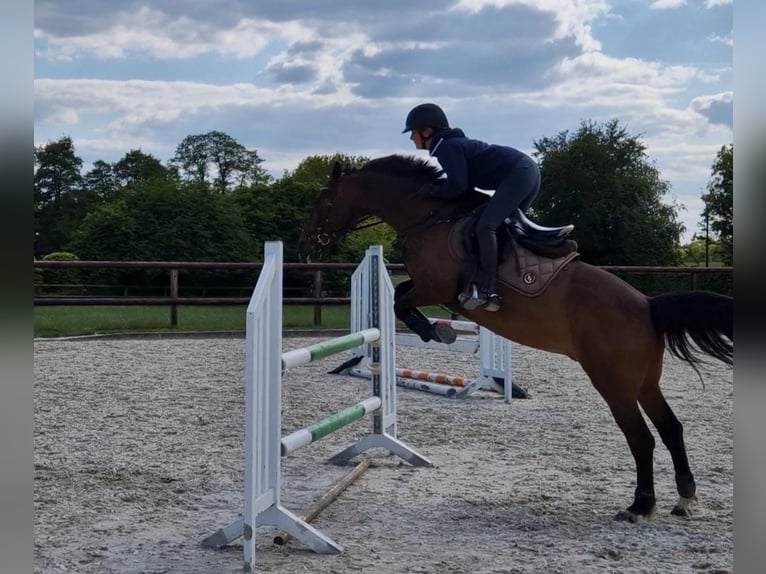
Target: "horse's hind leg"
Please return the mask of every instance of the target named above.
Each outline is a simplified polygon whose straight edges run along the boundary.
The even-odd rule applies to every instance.
[[[643,518],[649,518],[654,512],[656,500],[654,491],[653,468],[653,457],[655,441],[639,409],[636,401],[629,398],[614,400],[605,397],[616,422],[625,436],[636,464],[637,480],[633,503],[626,509],[619,512],[614,519],[635,522]]]
[[[400,283],[395,287],[394,308],[394,314],[425,342],[432,340],[449,344],[456,340],[456,333],[450,326],[443,323],[434,324],[417,308],[414,296],[416,292],[412,280],[407,280]]]
[[[696,485],[690,469],[683,436],[683,426],[673,412],[662,394],[659,384],[661,369],[660,364],[660,371],[648,376],[640,392],[639,403],[656,428],[663,442],[670,452],[675,472],[675,478],[679,499],[671,514],[681,516],[689,516],[691,507],[696,501]]]

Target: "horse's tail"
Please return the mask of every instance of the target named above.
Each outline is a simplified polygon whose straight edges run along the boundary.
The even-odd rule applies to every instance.
[[[650,298],[650,309],[653,324],[658,331],[664,335],[668,350],[677,357],[690,363],[696,369],[696,365],[702,361],[689,344],[691,339],[701,351],[716,358],[729,365],[733,365],[733,297],[702,291],[665,294]]]

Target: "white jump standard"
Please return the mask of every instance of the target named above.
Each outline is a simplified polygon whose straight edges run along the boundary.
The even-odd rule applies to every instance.
[[[423,342],[416,333],[400,332],[395,333],[396,344],[403,346],[462,353],[479,354],[479,374],[473,378],[458,377],[439,373],[426,373],[413,369],[396,369],[396,385],[444,396],[450,398],[465,398],[483,388],[501,393],[506,403],[511,401],[512,396],[525,397],[527,392],[512,382],[511,347],[510,341],[471,321],[428,318],[432,324],[446,325],[457,333],[466,333],[474,337],[459,337],[452,343],[448,344],[434,341]],[[354,332],[369,328],[369,309],[367,268],[360,266],[352,273],[351,288],[350,330]],[[368,366],[371,359],[366,348],[361,345],[352,349],[351,358],[329,372],[367,378],[371,376]],[[391,283],[387,273],[382,281]]]
[[[209,536],[200,543],[204,547],[221,547],[240,537],[244,538],[244,567],[246,571],[255,571],[255,527],[266,525],[277,527],[318,553],[336,554],[344,550],[337,543],[280,504],[281,458],[367,415],[372,414],[372,433],[330,458],[330,462],[340,465],[371,448],[382,447],[414,466],[432,466],[431,462],[396,438],[396,394],[393,289],[387,277],[380,246],[370,247],[362,263],[368,277],[366,297],[370,299],[368,328],[304,348],[282,353],[282,288],[283,254],[281,242],[266,242],[264,264],[247,309],[245,376],[245,489],[243,517]],[[366,345],[371,358],[372,396],[283,438],[281,434],[281,384],[284,371],[361,345]]]

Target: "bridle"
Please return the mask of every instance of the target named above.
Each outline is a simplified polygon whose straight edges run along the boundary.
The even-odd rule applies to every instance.
[[[329,216],[326,216],[316,227],[315,240],[320,246],[325,247],[330,244],[331,241],[341,235],[345,234],[345,232],[323,232],[321,228],[329,222]],[[375,226],[384,223],[380,220],[362,224],[364,222],[372,218],[374,216],[366,216],[357,222],[355,227],[348,231],[351,232],[357,231]],[[329,200],[326,204],[326,208],[328,212],[332,209],[333,202]],[[328,186],[322,186],[319,191],[320,194],[328,190]]]

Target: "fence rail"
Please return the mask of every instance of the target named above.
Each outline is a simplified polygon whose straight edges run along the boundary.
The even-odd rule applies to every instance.
[[[170,294],[166,296],[131,296],[35,295],[34,306],[137,305],[149,305],[166,306],[170,307],[170,322],[172,326],[177,326],[177,307],[185,305],[246,305],[250,297],[236,296],[223,297],[219,296],[187,297],[179,296],[179,270],[260,270],[263,262],[210,262],[160,261],[33,261],[33,268],[38,269],[72,270],[77,269],[128,269],[143,270],[152,269],[167,270],[169,274],[167,286],[162,289]],[[286,297],[283,302],[288,305],[314,305],[314,325],[321,325],[322,306],[350,304],[350,297],[329,297],[323,295],[323,271],[352,271],[357,267],[357,263],[314,263],[284,262],[284,269],[312,271],[313,279],[310,297]],[[605,270],[617,274],[662,274],[689,275],[689,289],[694,290],[698,288],[698,278],[703,275],[718,274],[731,275],[734,267],[600,266]],[[389,264],[385,267],[392,272],[405,272],[404,264]],[[44,290],[46,284],[36,286]]]

